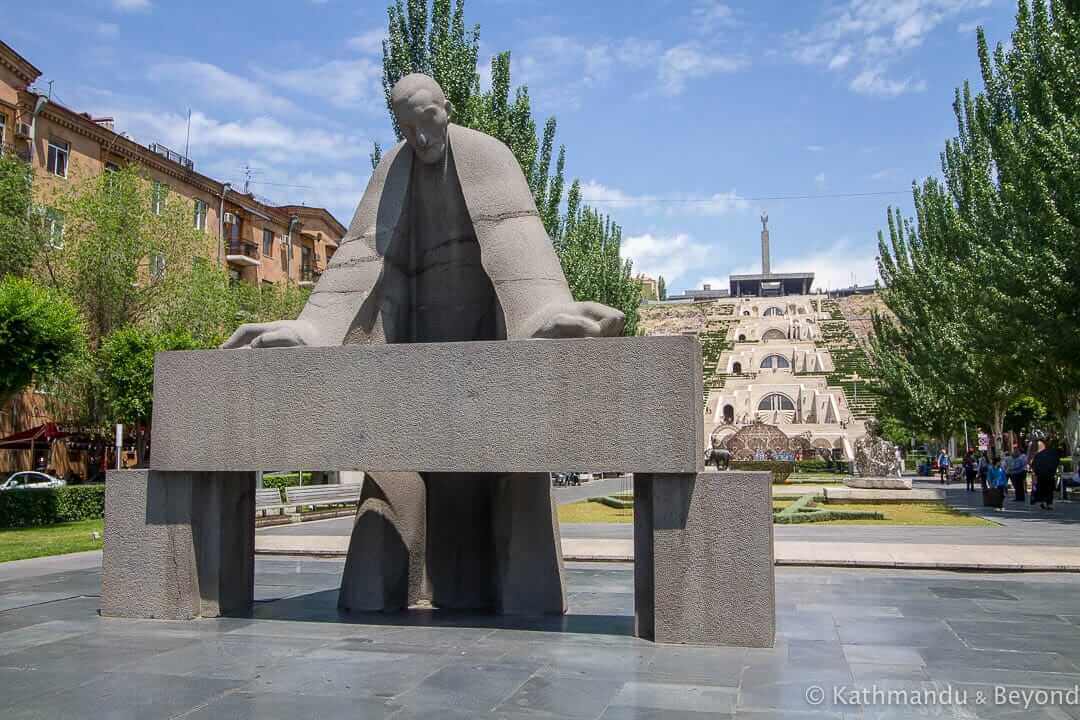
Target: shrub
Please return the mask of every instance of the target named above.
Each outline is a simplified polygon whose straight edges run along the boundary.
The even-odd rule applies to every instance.
[[[729,468],[737,470],[766,471],[772,472],[773,476],[772,482],[775,484],[782,484],[786,482],[788,477],[793,473],[795,465],[793,462],[779,461],[737,461],[730,463]]]
[[[588,498],[590,502],[595,502],[617,509],[631,509],[635,506],[632,496],[628,498],[613,495]]]
[[[103,484],[65,486],[58,488],[48,488],[7,491],[0,493],[0,526],[5,528],[34,526],[101,518],[104,514],[105,493]]]
[[[831,470],[830,466],[824,459],[818,458],[802,460],[795,462],[795,470],[798,472],[826,472]]]
[[[264,474],[262,480],[264,488],[275,488],[281,491],[286,488],[301,486],[300,473],[294,472],[289,473],[282,473]],[[305,486],[313,484],[311,472],[303,472],[303,485]]]

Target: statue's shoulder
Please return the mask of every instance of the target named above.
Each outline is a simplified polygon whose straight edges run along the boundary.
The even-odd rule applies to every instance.
[[[463,182],[474,182],[495,186],[501,186],[506,190],[524,181],[519,164],[510,149],[498,139],[482,132],[454,124],[450,124],[449,128],[450,148],[459,174]]]
[[[477,130],[454,124],[450,124],[449,131],[451,147],[456,157],[471,156],[488,160],[497,159],[513,158],[513,154],[503,142],[492,136]]]

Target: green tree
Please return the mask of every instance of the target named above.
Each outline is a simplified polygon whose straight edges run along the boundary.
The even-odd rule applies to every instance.
[[[622,229],[607,216],[591,208],[579,206],[580,186],[576,180],[570,190],[564,231],[560,236],[555,246],[574,299],[600,302],[623,312],[625,316],[624,335],[636,335],[641,297],[639,282],[632,276],[632,261],[622,259],[621,254]]]
[[[103,340],[94,360],[106,414],[117,422],[133,425],[137,430],[137,457],[139,465],[143,465],[146,455],[146,442],[149,436],[152,413],[154,354],[165,351],[197,349],[200,345],[185,331],[157,332],[136,326],[127,326],[113,332]]]
[[[661,274],[657,281],[657,291],[659,300],[667,300],[667,290],[665,278]]]
[[[42,214],[35,210],[33,199],[33,172],[29,164],[22,160],[13,152],[0,154],[0,277],[10,274],[25,276],[30,274],[39,258],[44,244],[44,226]]]
[[[1002,275],[995,283],[1012,303],[1028,332],[1027,362],[1033,389],[1064,422],[1070,449],[1077,451],[1080,440],[1080,340],[1080,81],[1080,0],[1018,0],[1015,29],[1008,47],[999,44],[992,53],[981,29],[978,34],[978,50],[985,91],[983,95],[997,187],[1010,233],[1009,242],[1000,247],[996,259]]]
[[[34,282],[30,279],[7,274],[0,282],[0,404],[34,383],[42,383],[51,380],[82,352],[84,339],[77,308],[63,294]]]
[[[56,269],[56,281],[78,304],[86,322],[90,345],[92,349],[108,334],[129,324],[152,322],[157,311],[169,305],[169,298],[187,283],[197,258],[212,257],[211,246],[217,240],[194,228],[191,218],[191,204],[185,199],[166,193],[164,186],[151,185],[135,166],[129,167],[92,177],[56,202],[64,217],[63,243],[48,249],[47,253]]]

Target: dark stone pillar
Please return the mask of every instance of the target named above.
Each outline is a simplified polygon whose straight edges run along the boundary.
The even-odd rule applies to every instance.
[[[529,615],[562,614],[567,611],[557,507],[552,496],[550,476],[544,473],[502,475],[496,481],[493,511],[496,594],[496,611],[502,614]]]
[[[638,635],[658,642],[757,647],[772,647],[775,635],[775,606],[771,474],[734,471],[691,474],[665,474],[635,475],[635,572],[636,622]]]
[[[102,614],[107,616],[170,619],[187,619],[249,612],[254,598],[254,472],[168,472],[143,470],[109,471],[106,486],[105,546],[103,556]]]

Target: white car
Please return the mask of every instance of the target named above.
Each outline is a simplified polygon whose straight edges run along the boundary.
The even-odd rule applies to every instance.
[[[56,488],[66,485],[65,481],[40,472],[32,471],[21,471],[13,474],[5,481],[0,486],[0,491],[23,489]]]

